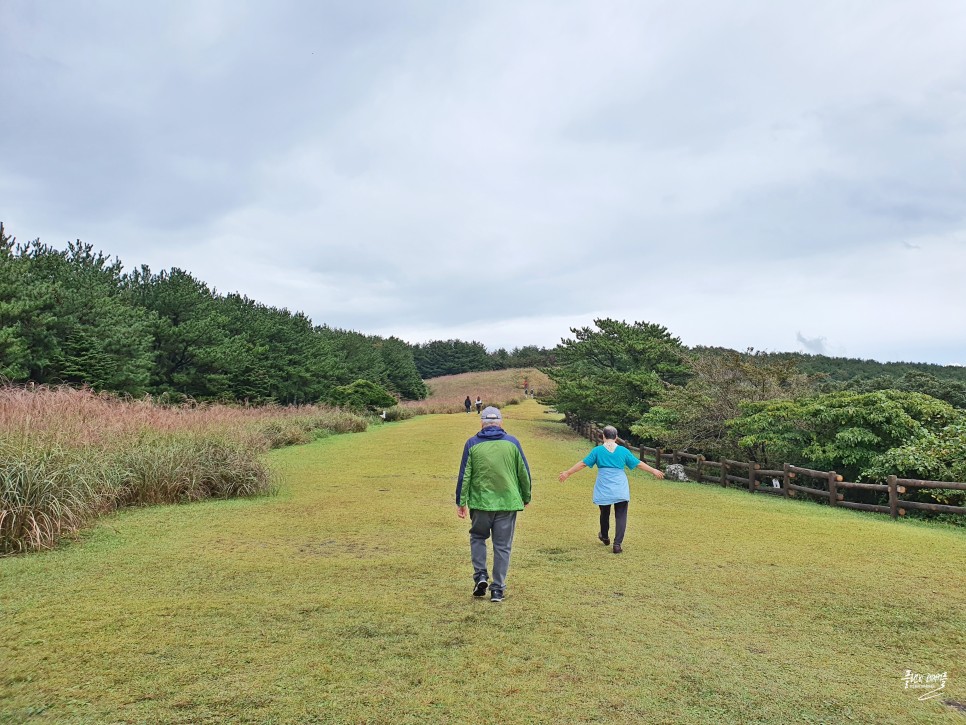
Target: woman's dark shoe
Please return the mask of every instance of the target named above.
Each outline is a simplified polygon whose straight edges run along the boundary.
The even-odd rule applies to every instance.
[[[607,536],[606,538],[602,533],[599,533],[598,536],[599,540],[605,545],[610,545],[610,540]]]
[[[618,554],[622,553],[622,546],[619,544],[614,543],[613,548],[613,552],[614,554]]]

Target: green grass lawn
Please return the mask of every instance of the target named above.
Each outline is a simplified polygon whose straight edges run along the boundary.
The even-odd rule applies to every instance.
[[[635,472],[625,553],[616,557],[596,540],[597,512],[590,499],[594,473],[585,470],[561,485],[555,475],[584,455],[589,446],[531,401],[506,410],[505,428],[520,438],[534,473],[534,504],[519,518],[506,598],[502,605],[472,598],[467,523],[456,518],[452,497],[462,442],[479,427],[475,415],[428,416],[271,453],[281,475],[278,497],[130,510],[104,519],[81,539],[50,552],[0,560],[0,722],[95,722],[650,723],[761,722],[964,723],[964,715],[938,701],[921,702],[900,680],[907,668],[919,673],[949,672],[943,699],[966,703],[966,532],[694,484],[664,483]]]

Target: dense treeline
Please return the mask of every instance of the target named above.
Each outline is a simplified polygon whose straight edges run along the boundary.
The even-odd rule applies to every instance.
[[[556,351],[534,346],[526,346],[508,351],[504,348],[500,348],[493,352],[489,352],[483,343],[475,341],[468,342],[456,339],[440,340],[413,345],[412,350],[415,365],[423,379],[472,372],[517,368],[553,366],[556,361]]]
[[[885,379],[897,379],[910,374],[926,374],[940,380],[966,384],[966,367],[953,365],[941,365],[926,363],[900,362],[880,362],[873,360],[825,356],[795,352],[760,352],[759,355],[768,360],[793,362],[801,373],[820,377],[834,383],[845,383],[858,380]],[[695,347],[694,352],[701,353],[718,351],[731,352],[720,348]]]
[[[951,365],[946,366],[926,363],[892,362],[882,363],[877,361],[796,353],[781,353],[754,351],[753,356],[762,364],[788,368],[808,377],[816,391],[829,393],[846,390],[860,393],[894,389],[906,392],[919,392],[949,403],[955,407],[966,409],[966,367]],[[732,349],[700,347],[691,348],[697,357],[703,359],[726,358],[737,353]]]
[[[148,393],[170,398],[292,404],[330,402],[346,395],[344,387],[362,379],[377,385],[376,398],[387,391],[405,399],[421,399],[428,393],[415,366],[411,347],[405,341],[315,325],[304,314],[265,305],[238,294],[221,295],[182,269],[154,272],[145,266],[124,274],[121,262],[94,251],[92,245],[75,242],[60,251],[37,240],[19,245],[0,228],[0,376],[12,382],[65,383],[136,396]]]
[[[559,348],[551,349],[531,345],[514,348],[509,352],[504,348],[500,348],[490,354],[493,370],[506,369],[551,367],[557,364]]]

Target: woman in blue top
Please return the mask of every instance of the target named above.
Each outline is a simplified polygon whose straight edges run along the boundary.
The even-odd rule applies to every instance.
[[[593,502],[600,507],[600,531],[597,537],[606,545],[610,545],[609,530],[610,508],[614,505],[615,517],[615,535],[612,553],[618,554],[622,552],[622,542],[626,528],[627,510],[630,495],[628,479],[623,467],[644,469],[659,479],[665,478],[663,473],[641,461],[627,449],[617,445],[618,430],[612,426],[606,426],[603,430],[604,442],[592,450],[587,457],[559,475],[559,481],[564,482],[569,476],[586,467],[597,466],[598,471],[593,493]]]

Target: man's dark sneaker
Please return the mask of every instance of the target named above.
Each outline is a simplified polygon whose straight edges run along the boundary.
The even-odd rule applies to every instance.
[[[610,545],[610,541],[609,537],[605,537],[602,533],[599,533],[598,536],[599,540],[605,545]]]
[[[614,543],[613,548],[613,552],[614,554],[618,554],[622,553],[622,546],[619,544]]]
[[[493,603],[498,603],[503,601],[504,597],[503,592],[499,592],[494,590],[491,591],[490,601]]]
[[[473,591],[473,596],[478,597],[482,597],[485,593],[488,586],[488,583],[486,579],[481,579],[476,582]]]

